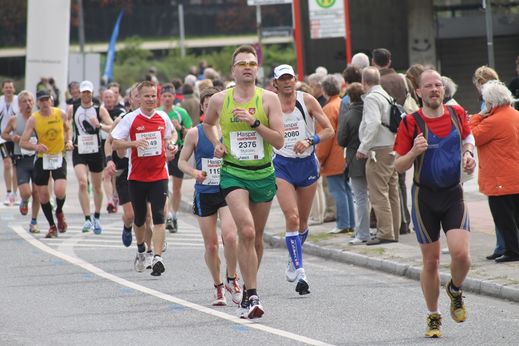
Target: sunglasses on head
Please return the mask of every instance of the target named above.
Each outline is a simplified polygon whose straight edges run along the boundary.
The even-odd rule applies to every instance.
[[[243,67],[257,67],[258,65],[259,64],[255,61],[246,61],[242,60],[234,63],[234,66]]]

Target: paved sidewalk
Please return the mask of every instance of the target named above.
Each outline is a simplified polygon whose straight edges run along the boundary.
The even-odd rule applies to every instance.
[[[351,246],[347,243],[352,234],[338,234],[334,235],[326,233],[336,225],[333,223],[325,223],[321,225],[310,226],[310,234],[304,246],[304,252],[310,254],[333,260],[365,267],[418,280],[421,269],[421,256],[418,244],[414,233],[401,235],[399,243],[394,243],[370,246],[362,245]],[[471,224],[471,249],[472,265],[467,279],[464,284],[464,290],[519,302],[519,262],[497,264],[493,261],[486,260],[485,257],[493,252],[495,244],[494,226],[488,206],[486,197],[477,192],[477,184],[474,179],[465,184],[465,197],[469,209]],[[274,247],[284,248],[284,217],[275,198],[265,232],[264,241]],[[192,208],[193,185],[194,181],[190,179],[185,179],[182,189],[182,207],[184,211],[191,212]],[[441,253],[441,279],[443,285],[451,278],[449,269],[450,257],[448,253]],[[442,242],[442,248],[446,247],[446,243]],[[446,239],[442,234],[442,240]]]

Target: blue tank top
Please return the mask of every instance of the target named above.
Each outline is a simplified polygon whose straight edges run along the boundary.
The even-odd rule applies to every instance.
[[[415,167],[414,181],[416,185],[434,190],[450,189],[460,183],[461,171],[461,145],[462,147],[461,134],[458,122],[454,115],[451,112],[451,120],[452,124],[450,133],[445,138],[440,138],[428,130],[426,124],[424,127],[424,136],[427,140],[428,144],[428,149],[417,159],[418,163]]]
[[[214,146],[206,136],[203,128],[203,124],[198,124],[196,127],[198,131],[198,142],[195,149],[195,155],[196,169],[202,170],[202,158],[207,158],[211,159],[214,158]],[[219,185],[204,185],[197,182],[195,185],[195,193],[219,193],[220,189]]]

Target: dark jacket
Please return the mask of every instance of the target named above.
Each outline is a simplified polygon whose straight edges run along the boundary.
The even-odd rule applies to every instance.
[[[395,99],[398,104],[403,105],[405,101],[406,97],[406,88],[404,80],[394,69],[390,68],[381,68],[380,71],[381,78],[380,83],[383,88],[389,95]]]
[[[348,169],[348,177],[365,177],[365,171],[366,159],[357,160],[355,156],[360,143],[359,136],[359,129],[362,118],[363,110],[363,102],[355,102],[350,104],[346,112],[341,112],[338,125],[337,134],[337,138],[339,145],[346,148],[346,161]]]

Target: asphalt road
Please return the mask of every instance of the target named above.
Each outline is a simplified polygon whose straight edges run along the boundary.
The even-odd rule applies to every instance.
[[[430,341],[423,337],[426,311],[418,282],[310,256],[305,256],[305,266],[310,282],[311,295],[300,297],[294,290],[294,285],[285,281],[286,252],[279,249],[266,249],[259,275],[259,293],[266,311],[264,317],[253,322],[236,318],[236,306],[212,307],[212,281],[203,259],[203,242],[195,220],[190,214],[181,214],[179,234],[168,234],[169,249],[164,255],[166,271],[160,278],[152,277],[148,272],[138,273],[133,270],[135,243],[129,248],[123,248],[120,238],[120,215],[103,215],[104,232],[100,235],[81,233],[82,220],[75,193],[69,193],[66,208],[70,231],[53,240],[43,239],[45,232],[34,237],[26,231],[27,219],[19,215],[17,208],[0,207],[0,216],[3,226],[0,230],[3,260],[0,269],[0,345],[223,345],[227,343],[255,345],[327,344],[344,345],[415,345]],[[441,293],[441,304],[444,320],[442,344],[469,345],[515,345],[519,337],[519,304],[471,294],[467,294],[468,321],[456,325],[450,318],[446,293]],[[40,215],[40,227],[45,226],[44,217]]]

